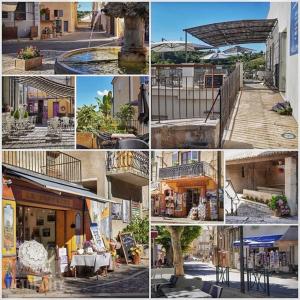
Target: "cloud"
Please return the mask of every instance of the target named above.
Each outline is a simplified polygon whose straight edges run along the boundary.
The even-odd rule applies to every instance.
[[[106,90],[100,91],[101,90],[97,91],[97,95],[101,97],[103,97],[103,96],[108,94],[109,92],[109,91],[105,89]]]

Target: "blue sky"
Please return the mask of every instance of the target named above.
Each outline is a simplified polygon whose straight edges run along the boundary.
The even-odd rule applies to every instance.
[[[78,5],[79,3],[79,9],[77,10],[82,11],[92,11],[92,2],[79,2]]]
[[[185,35],[182,29],[218,22],[247,19],[266,19],[269,9],[269,3],[265,2],[215,2],[174,2],[170,3],[164,2],[152,2],[152,41],[156,42],[164,38],[168,40],[185,40]],[[251,48],[259,51],[265,49],[265,44],[244,44],[243,46]],[[203,42],[196,39],[189,35],[188,36],[188,41],[203,44]]]
[[[103,96],[108,91],[112,91],[112,86],[111,84],[113,77],[109,76],[102,77],[92,76],[77,76],[76,95],[77,97],[76,102],[77,100],[77,107],[81,107],[85,104],[87,105],[92,104],[96,104],[96,102],[95,97],[99,96]]]

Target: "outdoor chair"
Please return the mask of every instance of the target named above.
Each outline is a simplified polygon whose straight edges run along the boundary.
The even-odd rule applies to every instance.
[[[209,294],[213,297],[211,298],[220,298],[223,290],[223,287],[217,286],[218,285],[213,285]]]
[[[123,140],[118,140],[116,144],[115,149],[149,149],[149,145],[145,142],[141,140],[137,139],[121,139]]]
[[[61,140],[62,136],[62,134],[58,118],[53,118],[48,121],[47,136],[50,136],[52,138],[56,138],[60,140]]]
[[[64,129],[69,130],[71,126],[70,125],[70,121],[69,117],[62,117],[61,120],[61,125],[62,129]]]
[[[208,294],[209,294],[212,286],[210,282],[205,281],[204,280],[203,285],[201,289],[202,291]]]
[[[175,288],[176,286],[176,284],[178,280],[178,276],[174,275],[172,275],[167,283],[164,283],[157,286],[157,293],[159,296],[163,296],[165,294],[162,291],[163,288]]]

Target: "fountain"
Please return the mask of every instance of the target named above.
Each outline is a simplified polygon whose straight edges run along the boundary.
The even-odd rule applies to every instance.
[[[108,2],[102,11],[106,15],[116,18],[124,18],[124,35],[122,47],[116,46],[104,46],[83,48],[69,51],[58,57],[55,63],[55,73],[58,74],[148,74],[148,49],[144,46],[145,25],[149,17],[149,6],[147,2]],[[92,25],[91,37],[94,27]]]

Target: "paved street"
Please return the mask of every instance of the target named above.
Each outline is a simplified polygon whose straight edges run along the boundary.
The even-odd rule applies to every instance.
[[[277,275],[270,275],[270,297],[285,298],[298,298],[298,281],[296,277],[289,274]],[[188,277],[200,276],[202,280],[216,282],[216,270],[214,266],[209,263],[195,262],[185,262],[185,272]],[[222,297],[233,296],[234,290],[236,290],[237,295],[239,294],[240,282],[240,274],[238,270],[232,269],[231,268],[229,277],[230,283],[230,290],[224,285],[224,291]],[[251,292],[249,295],[246,289],[246,295],[238,295],[241,297],[245,296],[248,297],[268,297],[264,294],[255,292]],[[245,283],[246,281],[246,274],[245,276]]]
[[[155,225],[156,224],[192,224],[190,225],[211,224],[215,225],[219,224],[223,224],[223,221],[208,221],[192,220],[189,218],[171,218],[167,217],[151,216],[151,223]]]
[[[74,298],[79,298],[83,297],[87,298],[91,297],[104,298],[149,298],[149,271],[147,267],[141,265],[137,266],[133,265],[122,265],[121,267],[113,272],[108,273],[108,277],[101,277],[97,280],[97,276],[89,277],[76,277],[78,278],[71,277],[55,280],[50,291],[46,294],[40,294],[31,289],[23,289],[3,290],[3,298],[12,297],[18,297],[22,296],[22,298],[37,297],[51,297]]]

